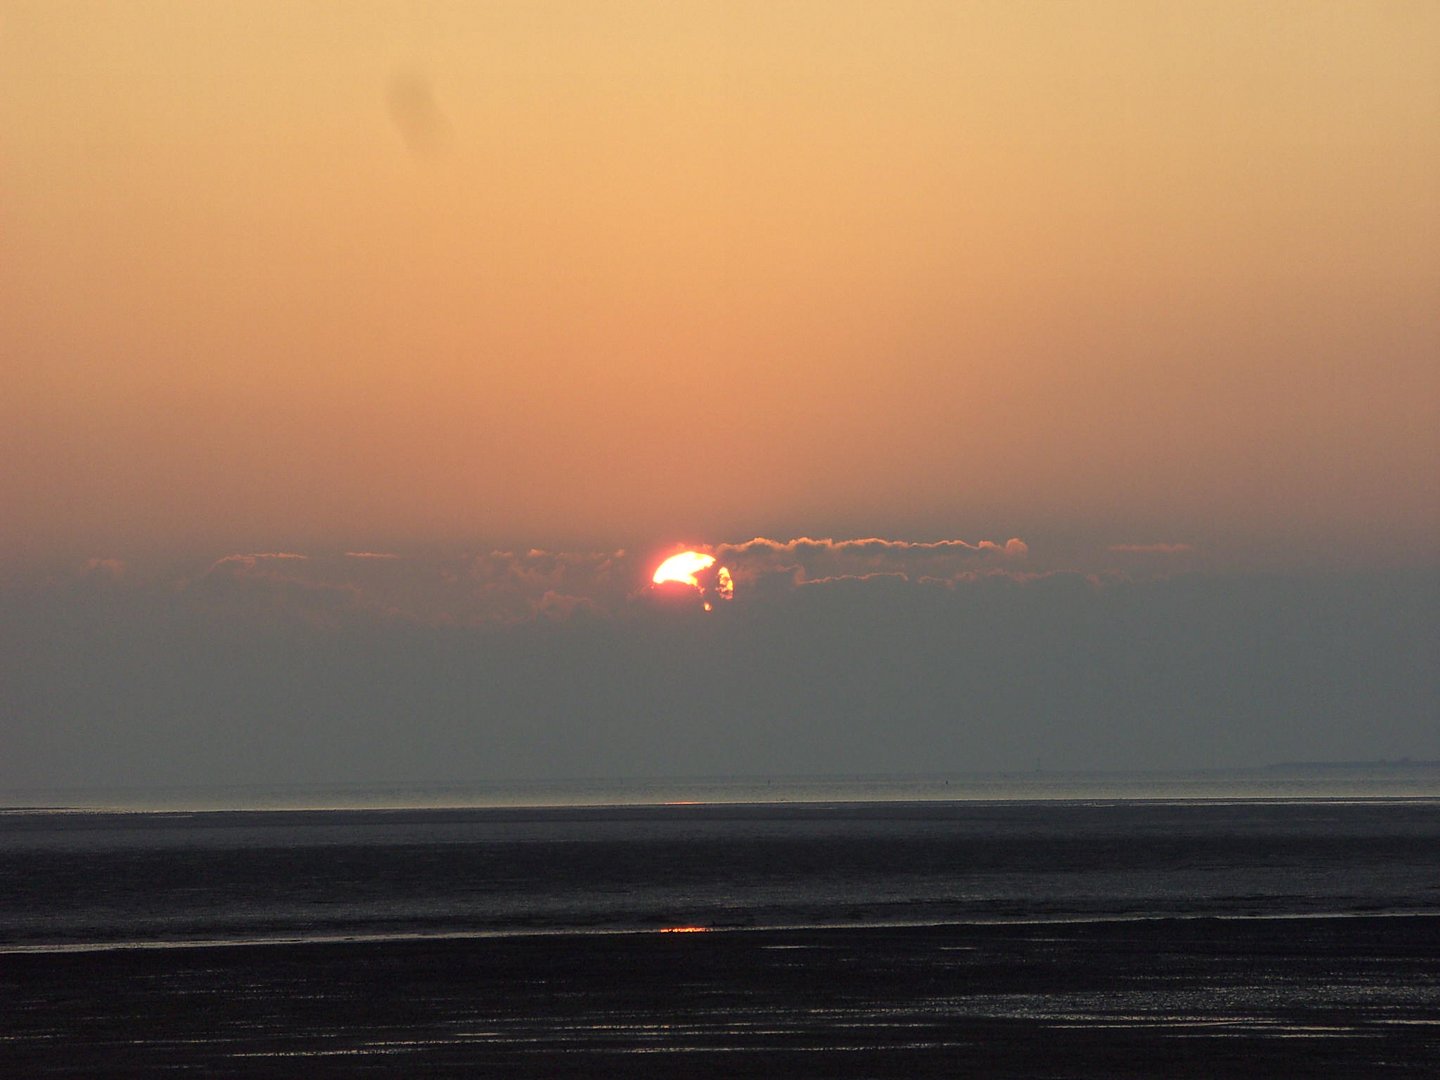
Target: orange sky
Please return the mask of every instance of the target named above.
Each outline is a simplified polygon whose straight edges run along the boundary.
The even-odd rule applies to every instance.
[[[1440,513],[1440,6],[1428,3],[539,3],[0,3],[0,458],[0,556],[123,554],[132,547],[358,545],[373,541],[617,542],[674,537],[742,540],[755,535],[1045,536],[1086,532],[1111,543],[1185,542],[1323,558],[1436,557]]]

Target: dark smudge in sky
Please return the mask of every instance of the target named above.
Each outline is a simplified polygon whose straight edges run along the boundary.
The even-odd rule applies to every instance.
[[[405,69],[395,73],[388,84],[387,101],[391,118],[408,149],[417,156],[428,157],[443,153],[449,146],[451,131],[449,121],[437,102],[430,79],[421,70]]]

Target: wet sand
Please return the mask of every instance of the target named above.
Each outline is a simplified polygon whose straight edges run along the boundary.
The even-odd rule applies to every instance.
[[[135,1078],[172,1074],[236,1077],[846,1077],[1435,1076],[1440,1063],[1440,915],[1252,920],[1207,918],[1119,922],[601,934],[0,955],[0,1076]]]

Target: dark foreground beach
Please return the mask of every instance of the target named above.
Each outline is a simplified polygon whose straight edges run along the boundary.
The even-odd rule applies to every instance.
[[[149,1077],[178,1074],[232,1077],[467,1076],[540,1077],[1139,1077],[1435,1076],[1440,1070],[1440,916],[1350,916],[1336,918],[1226,919],[1206,918],[940,926],[553,934],[447,939],[17,953],[0,956],[0,1077]]]
[[[1255,799],[1098,799],[137,812],[16,810],[0,814],[0,1078],[295,1077],[1313,1077],[1440,1076],[1440,802],[1428,797]]]

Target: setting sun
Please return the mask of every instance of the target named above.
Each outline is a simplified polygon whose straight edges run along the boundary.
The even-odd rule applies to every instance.
[[[693,588],[702,599],[705,612],[713,610],[712,598],[731,600],[734,594],[734,582],[729,570],[723,565],[717,566],[715,556],[691,550],[687,550],[667,558],[657,567],[652,576],[652,584],[658,586],[677,584]]]
[[[712,566],[715,562],[714,556],[692,551],[685,551],[668,558],[656,569],[652,577],[652,583],[657,584],[676,582],[690,585],[697,588],[702,587],[696,575]]]

